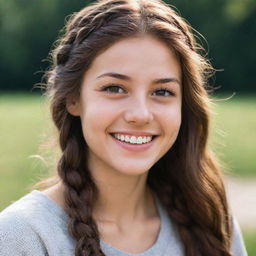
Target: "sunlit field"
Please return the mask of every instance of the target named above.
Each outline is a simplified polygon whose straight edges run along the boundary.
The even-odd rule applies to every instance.
[[[30,156],[40,154],[47,155],[49,150],[45,149],[45,152],[39,152],[39,145],[48,140],[52,132],[52,128],[47,105],[41,96],[37,95],[17,94],[2,94],[0,97],[0,199],[0,210],[29,191],[29,186],[39,180],[40,177],[46,174],[48,167],[48,163]],[[220,157],[226,168],[230,173],[239,176],[250,176],[256,179],[256,96],[236,96],[229,100],[215,100],[214,111],[215,112],[211,135],[211,144],[215,153]],[[254,245],[256,234],[251,232],[244,231],[244,236],[248,252],[252,256],[256,254],[256,246]]]
[[[40,172],[46,172],[43,162],[30,157],[32,155],[38,154],[38,145],[43,142],[43,139],[48,132],[49,128],[49,118],[47,115],[46,107],[41,97],[37,96],[20,95],[4,96],[0,96],[0,115],[1,119],[0,126],[0,195],[0,209],[9,204],[10,200],[14,200],[18,198],[27,191],[26,187],[34,182],[38,176]]]
[[[214,151],[226,166],[228,171],[235,175],[250,176],[256,176],[256,95],[250,96],[236,96],[226,101],[224,96],[215,100],[213,108],[214,113],[213,117],[214,121],[212,127],[212,143]]]

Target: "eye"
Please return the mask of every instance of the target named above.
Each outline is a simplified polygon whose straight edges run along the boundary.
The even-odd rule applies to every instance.
[[[103,86],[101,89],[101,91],[105,91],[111,94],[117,94],[115,93],[119,94],[124,92],[124,89],[120,86],[115,84],[111,84],[109,85]]]
[[[166,88],[161,88],[157,90],[154,92],[158,93],[158,97],[159,96],[167,97],[174,96],[174,93],[168,89]]]

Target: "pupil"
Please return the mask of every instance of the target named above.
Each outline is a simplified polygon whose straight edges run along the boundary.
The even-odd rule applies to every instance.
[[[166,94],[166,90],[161,90],[159,91],[161,96],[167,95]]]
[[[108,89],[112,92],[119,92],[119,88],[117,86],[113,86]]]

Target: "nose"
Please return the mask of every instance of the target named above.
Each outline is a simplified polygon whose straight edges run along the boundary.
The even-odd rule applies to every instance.
[[[125,121],[129,123],[133,123],[139,126],[141,126],[150,123],[153,119],[153,114],[150,110],[149,106],[148,106],[145,98],[141,96],[142,97],[138,97],[132,101],[130,101],[125,112],[124,117]]]

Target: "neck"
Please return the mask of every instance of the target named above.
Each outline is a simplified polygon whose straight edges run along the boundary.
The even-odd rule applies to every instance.
[[[94,205],[94,218],[100,221],[114,222],[117,223],[129,223],[151,217],[156,215],[156,208],[154,203],[154,199],[151,191],[146,185],[147,173],[137,176],[131,176],[119,174],[107,173],[108,172],[100,173],[97,169],[97,175],[92,172],[94,180],[96,184],[99,191],[99,195],[97,200]]]

